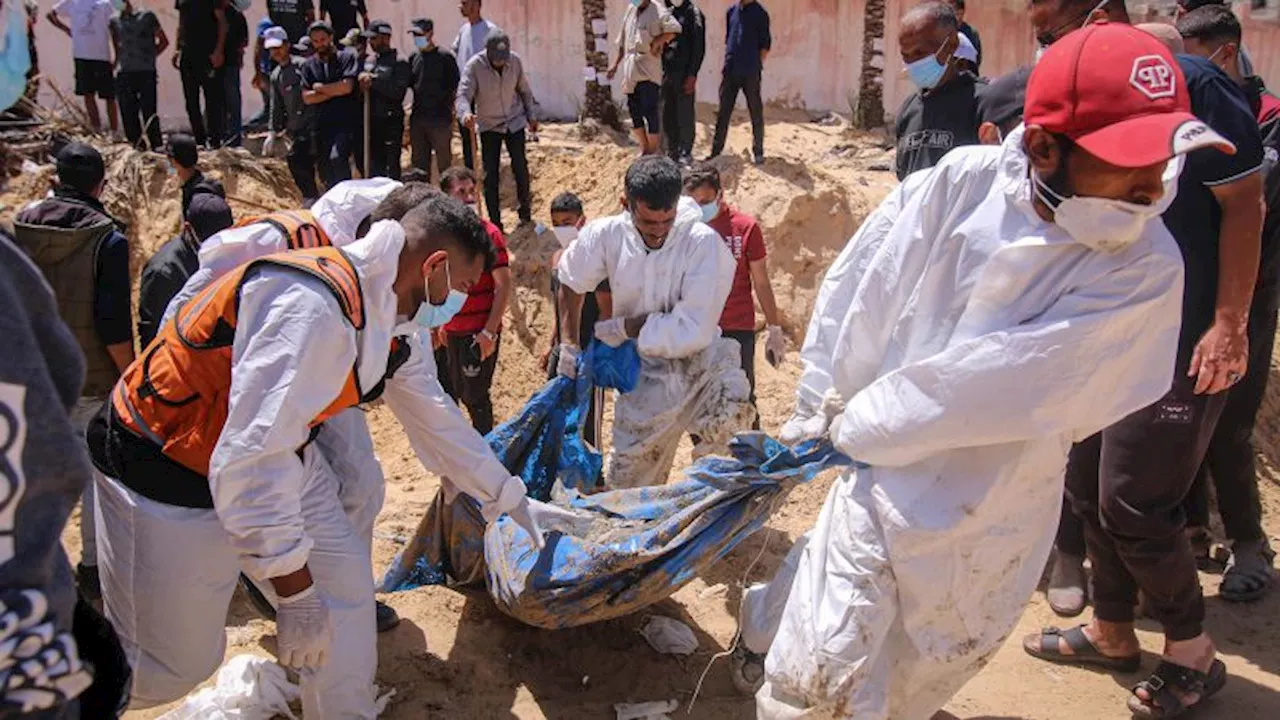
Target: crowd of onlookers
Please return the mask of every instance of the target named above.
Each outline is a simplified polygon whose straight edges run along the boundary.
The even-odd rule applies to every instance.
[[[515,177],[519,218],[524,223],[532,217],[526,143],[537,138],[539,109],[522,60],[499,25],[482,16],[482,0],[459,0],[463,22],[449,46],[437,45],[435,22],[428,17],[411,20],[414,51],[405,59],[393,47],[394,28],[386,21],[370,20],[364,1],[266,0],[265,15],[258,18],[250,0],[179,0],[177,27],[168,34],[155,13],[128,0],[58,0],[45,17],[70,37],[74,64],[74,93],[83,99],[84,119],[95,130],[107,129],[139,147],[159,150],[164,143],[157,99],[157,77],[165,55],[180,76],[190,134],[201,148],[242,145],[247,131],[266,131],[264,152],[284,155],[303,197],[311,202],[326,187],[356,175],[400,178],[403,147],[409,147],[411,167],[442,172],[453,164],[452,138],[459,137],[465,167],[476,169],[476,153],[483,171],[483,194],[490,219],[500,226],[498,174],[504,145]],[[608,78],[620,85],[642,155],[664,151],[687,166],[692,160],[697,79],[705,57],[707,21],[693,0],[641,0],[626,5]],[[768,12],[755,0],[731,4],[724,18],[725,53],[711,157],[723,152],[730,118],[739,93],[745,96],[753,130],[753,158],[763,161],[764,129],[760,76],[771,46]],[[247,72],[261,97],[262,111],[243,118],[242,78]],[[32,50],[32,98],[38,72],[33,31],[37,10],[30,3],[28,31]]]

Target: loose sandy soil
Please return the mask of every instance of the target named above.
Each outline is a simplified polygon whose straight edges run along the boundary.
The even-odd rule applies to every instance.
[[[822,477],[811,485],[796,488],[767,526],[711,571],[650,611],[683,619],[697,631],[702,647],[687,661],[659,655],[637,634],[641,615],[559,632],[532,629],[499,614],[482,589],[425,588],[385,598],[405,619],[395,631],[380,637],[379,684],[397,691],[386,718],[611,718],[613,703],[679,699],[684,714],[704,666],[732,643],[742,583],[768,579],[793,541],[813,524],[832,477]],[[796,116],[771,115],[768,140],[771,157],[761,169],[747,163],[748,128],[736,124],[730,139],[731,153],[719,161],[730,201],[760,217],[770,252],[771,273],[792,342],[801,340],[817,286],[831,261],[872,207],[894,186],[890,156],[875,139]],[[1058,624],[1038,593],[1030,602],[1015,635],[987,669],[958,694],[947,708],[960,718],[1026,718],[1060,720],[1127,718],[1126,687],[1138,679],[1046,665],[1024,656],[1016,639],[1046,624]],[[1280,595],[1246,607],[1218,601],[1216,577],[1205,576],[1209,627],[1231,671],[1230,685],[1199,717],[1259,720],[1280,717]],[[537,360],[547,347],[551,324],[546,265],[555,240],[522,227],[510,236],[517,290],[509,313],[494,392],[498,417],[511,415],[545,379]],[[587,140],[576,126],[550,127],[530,150],[536,216],[544,220],[550,199],[563,189],[578,192],[593,217],[616,211],[623,172],[634,152],[603,134]],[[393,417],[379,408],[370,419],[389,487],[375,542],[375,571],[382,572],[433,497],[439,482],[419,467]],[[123,151],[115,166],[122,179],[108,188],[108,206],[131,223],[135,270],[178,227],[177,189],[160,168],[140,174]],[[219,156],[207,164],[227,182],[237,217],[266,207],[287,207],[297,202],[276,163],[269,176],[246,173],[241,162]],[[1269,534],[1280,534],[1280,491],[1273,468],[1280,465],[1280,391],[1269,393],[1260,424],[1259,448],[1264,460],[1261,480]],[[776,430],[789,412],[798,366],[793,358],[778,371],[765,364],[761,347],[758,396],[765,430]],[[752,718],[753,702],[734,693],[722,659],[711,669],[690,718]],[[245,652],[265,654],[274,648],[274,630],[237,597],[228,618],[228,656]],[[14,178],[0,203],[12,207],[45,192],[48,170]],[[1149,672],[1160,650],[1160,637],[1148,623],[1141,634]],[[514,187],[504,167],[503,197],[513,203]],[[80,551],[74,529],[65,534],[73,559]],[[706,153],[707,118],[704,114],[699,153]],[[155,710],[127,715],[139,720],[160,714]],[[507,208],[507,228],[516,226],[514,208]],[[688,447],[683,447],[676,467],[688,462]],[[743,574],[759,556],[749,579]]]

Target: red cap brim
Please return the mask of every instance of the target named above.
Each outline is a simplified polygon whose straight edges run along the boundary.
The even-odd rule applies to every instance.
[[[1206,147],[1212,147],[1232,155],[1237,151],[1233,144],[1190,113],[1173,112],[1138,116],[1071,138],[1080,147],[1109,164],[1125,168],[1140,168],[1166,161],[1175,156]]]

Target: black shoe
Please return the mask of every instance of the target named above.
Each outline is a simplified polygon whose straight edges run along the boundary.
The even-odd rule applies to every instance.
[[[375,606],[376,622],[376,628],[378,633],[384,633],[389,631],[397,626],[401,620],[396,610],[380,601],[377,601]]]
[[[76,582],[79,592],[87,599],[91,601],[98,601],[102,599],[99,572],[97,566],[89,566],[79,563],[76,569]]]
[[[240,574],[239,579],[239,584],[241,588],[246,594],[254,608],[263,619],[274,621],[276,618],[276,610],[253,582],[245,574]]]

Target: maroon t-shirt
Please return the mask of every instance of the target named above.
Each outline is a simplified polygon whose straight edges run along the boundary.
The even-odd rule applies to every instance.
[[[722,330],[742,331],[755,329],[755,316],[753,292],[749,269],[749,262],[765,259],[767,253],[762,233],[754,217],[723,203],[721,211],[708,225],[721,235],[737,262],[732,287],[719,323]]]
[[[479,333],[485,326],[493,306],[495,290],[492,272],[486,271],[469,291],[467,301],[459,312],[444,328],[450,335],[470,335]],[[493,269],[508,267],[509,263],[506,241],[501,231],[489,221],[481,219],[495,248],[495,261]]]

